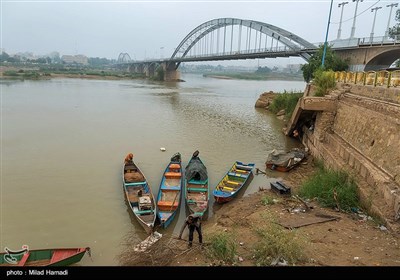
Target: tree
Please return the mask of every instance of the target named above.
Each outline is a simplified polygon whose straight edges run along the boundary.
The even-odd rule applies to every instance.
[[[272,71],[269,67],[265,66],[266,67],[258,67],[258,70],[257,68],[256,73],[270,73]]]
[[[164,71],[162,67],[161,66],[158,66],[157,70],[156,68],[156,74],[154,78],[154,80],[160,81],[164,81]]]
[[[391,28],[389,28],[389,37],[395,39],[397,36],[397,39],[400,35],[400,10],[399,8],[396,12],[396,16],[395,18],[398,23],[396,24]]]
[[[324,47],[322,44],[317,51],[317,52],[313,54],[307,64],[302,65],[301,69],[303,72],[304,81],[308,82],[314,78],[315,71],[321,68]],[[332,50],[330,46],[327,46],[324,64],[324,70],[343,71],[348,69],[348,61],[343,60],[338,57]]]

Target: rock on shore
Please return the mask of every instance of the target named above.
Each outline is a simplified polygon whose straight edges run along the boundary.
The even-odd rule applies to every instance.
[[[270,92],[266,92],[262,93],[256,102],[255,105],[256,108],[263,108],[268,109],[269,105],[273,102],[272,101],[276,95],[277,94],[272,91],[268,91]]]

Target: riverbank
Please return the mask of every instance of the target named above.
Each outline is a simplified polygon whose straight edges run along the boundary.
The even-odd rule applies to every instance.
[[[94,69],[78,70],[74,69],[70,70],[66,69],[54,71],[47,69],[41,69],[38,67],[24,67],[4,66],[0,66],[0,79],[37,80],[46,80],[54,78],[78,78],[82,79],[103,80],[122,80],[137,79],[141,79],[145,78],[145,74],[129,73],[122,72],[116,71],[106,71],[98,69]]]
[[[206,77],[221,79],[231,79],[254,80],[280,80],[287,81],[285,80],[296,81],[303,81],[304,79],[301,73],[287,73],[273,72],[265,73],[245,72],[212,72],[208,73],[204,73],[203,76]]]
[[[307,210],[301,201],[293,197],[286,197],[271,191],[267,180],[268,176],[279,178],[279,172],[267,170],[267,175],[254,175],[265,177],[265,184],[259,186],[259,191],[250,195],[237,199],[222,205],[215,205],[211,209],[215,210],[213,217],[203,222],[203,237],[206,243],[203,247],[199,246],[197,232],[194,236],[195,245],[191,248],[187,248],[187,241],[179,240],[172,236],[165,235],[155,246],[152,258],[141,258],[141,253],[133,254],[142,261],[138,262],[124,258],[120,265],[159,265],[182,266],[231,266],[253,266],[260,265],[260,258],[256,249],[263,240],[259,232],[271,226],[277,226],[276,232],[281,235],[276,237],[276,243],[283,242],[278,246],[287,246],[286,250],[296,250],[302,256],[298,262],[292,263],[283,258],[279,260],[265,258],[262,265],[286,264],[300,266],[400,266],[400,240],[398,234],[390,232],[377,221],[363,213],[345,213],[320,207],[316,201],[309,201],[310,210]],[[235,255],[232,262],[210,257],[210,241],[213,235],[226,233],[235,246]],[[309,156],[307,162],[292,170],[283,181],[292,188],[292,194],[296,194],[302,182],[316,171],[313,158]],[[187,229],[182,236],[187,240]],[[290,245],[284,245],[293,241],[298,243]],[[123,255],[128,256],[129,248]],[[168,257],[163,256],[167,253]]]

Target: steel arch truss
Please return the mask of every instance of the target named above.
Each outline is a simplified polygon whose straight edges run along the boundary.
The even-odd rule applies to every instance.
[[[131,59],[128,53],[120,53],[118,57],[117,63],[124,63],[131,62]]]
[[[315,49],[315,45],[288,31],[270,24],[256,21],[231,18],[221,18],[217,19],[211,20],[200,25],[190,32],[180,43],[171,57],[171,60],[178,58],[182,58],[186,56],[190,50],[192,48],[204,37],[208,34],[218,29],[236,25],[244,26],[262,33],[280,42],[291,50],[294,51],[298,51],[306,49]],[[308,61],[310,54],[303,52],[299,55]]]

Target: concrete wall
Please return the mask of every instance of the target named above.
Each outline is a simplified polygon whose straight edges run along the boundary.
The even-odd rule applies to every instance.
[[[396,87],[387,88],[383,86],[363,85],[359,85],[347,83],[337,83],[337,87],[338,89],[348,93],[351,93],[362,96],[389,102],[392,103],[400,104],[400,88]]]
[[[400,230],[400,104],[385,101],[369,98],[355,93],[364,91],[359,89],[354,92],[349,88],[344,89],[339,87],[340,89],[333,91],[327,99],[336,99],[336,111],[330,112],[316,110],[317,114],[313,130],[303,127],[304,134],[303,142],[315,157],[323,159],[326,165],[334,169],[342,169],[354,175],[357,179],[360,194],[363,204],[373,212],[385,219],[389,227],[396,230]],[[312,88],[307,90],[308,94],[313,92]],[[376,88],[378,92],[381,90]]]
[[[400,185],[400,106],[395,104],[385,103],[375,100],[355,97],[344,93],[339,99],[335,121],[333,127],[333,131],[366,157],[395,178],[397,183]]]

